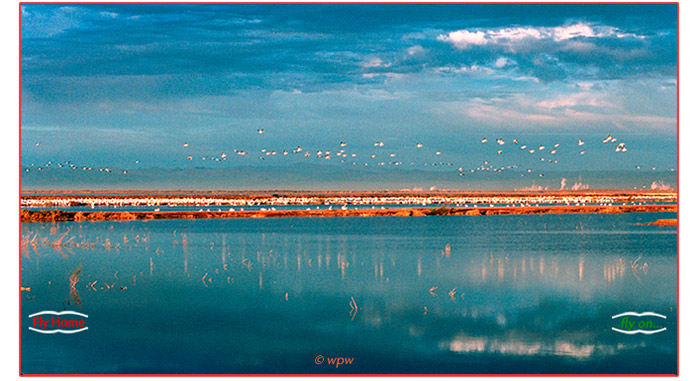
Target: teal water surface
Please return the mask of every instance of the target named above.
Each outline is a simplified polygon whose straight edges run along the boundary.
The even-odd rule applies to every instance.
[[[321,373],[519,374],[524,373],[677,373],[677,228],[637,224],[675,217],[675,213],[603,214],[334,218],[291,218],[22,223],[23,241],[21,263],[22,286],[32,290],[22,292],[21,369],[23,374],[126,373],[210,374]],[[90,329],[74,334],[42,334],[31,330],[31,314],[45,310],[82,312]],[[626,335],[612,330],[612,316],[629,311],[652,311],[666,316],[667,330],[653,335]],[[68,278],[77,275],[74,290]]]

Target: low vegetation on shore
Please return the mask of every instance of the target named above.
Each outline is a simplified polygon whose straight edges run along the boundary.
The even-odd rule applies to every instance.
[[[33,211],[25,209],[21,209],[21,222],[87,221],[126,220],[183,219],[238,218],[312,217],[361,217],[384,216],[406,217],[415,216],[475,215],[534,214],[578,213],[616,213],[639,212],[677,212],[677,205],[662,205],[627,205],[605,206],[588,205],[582,206],[536,206],[514,207],[430,208],[355,209],[273,210],[237,211],[140,211],[136,212],[70,211],[57,210],[45,211]]]

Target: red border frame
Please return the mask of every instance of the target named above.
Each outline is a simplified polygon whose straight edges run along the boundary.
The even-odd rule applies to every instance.
[[[18,218],[19,225],[18,238],[19,253],[18,280],[19,309],[18,313],[19,321],[19,364],[18,373],[19,377],[228,377],[232,376],[245,377],[361,377],[369,376],[390,377],[573,377],[679,377],[680,321],[679,305],[680,297],[679,276],[680,278],[679,263],[680,203],[679,154],[680,150],[679,139],[680,126],[679,122],[680,100],[680,73],[679,69],[680,23],[679,2],[622,2],[618,1],[602,2],[546,2],[542,1],[522,2],[495,2],[491,1],[473,2],[450,2],[446,1],[428,2],[422,1],[410,2],[362,1],[314,2],[307,1],[291,2],[268,2],[252,1],[230,2],[210,2],[205,1],[197,2],[188,1],[184,2],[111,1],[103,2],[36,2],[30,1],[18,3],[19,31],[19,69],[19,160],[18,171],[19,175]],[[137,4],[160,5],[210,5],[221,4],[225,5],[266,4],[367,4],[387,4],[404,5],[421,4],[430,5],[458,4],[547,5],[576,5],[597,4],[608,5],[612,4],[625,5],[661,4],[668,5],[674,4],[677,8],[677,32],[676,45],[677,49],[676,64],[676,130],[677,134],[676,153],[677,213],[677,282],[676,286],[677,302],[676,308],[677,320],[677,374],[671,374],[331,374],[175,374],[22,374],[21,369],[21,338],[22,334],[21,323],[22,319],[21,268],[21,196],[22,192],[21,179],[22,170],[21,163],[21,118],[22,112],[21,91],[22,45],[21,40],[22,14],[21,7],[28,4],[110,5],[132,5]]]

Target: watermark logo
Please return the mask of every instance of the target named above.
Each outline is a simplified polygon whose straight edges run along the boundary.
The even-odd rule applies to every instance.
[[[330,366],[334,366],[336,369],[344,365],[350,365],[354,362],[354,358],[334,357],[328,357],[327,359],[321,355],[317,355],[314,362],[318,365],[325,363]]]
[[[57,333],[72,334],[84,331],[88,329],[87,324],[84,318],[88,318],[88,315],[77,312],[71,311],[55,312],[57,311],[43,311],[27,316],[32,319],[32,325],[28,328],[30,330],[44,334],[53,334]],[[65,317],[62,315],[75,315],[79,318],[71,317]]]
[[[615,322],[613,325],[612,330],[629,335],[634,335],[640,333],[647,335],[658,333],[667,330],[665,323],[666,316],[652,312],[645,312],[641,313],[633,312],[625,312],[611,317]]]

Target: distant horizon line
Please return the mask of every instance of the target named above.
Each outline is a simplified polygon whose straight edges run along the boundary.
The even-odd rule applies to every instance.
[[[334,194],[347,193],[351,194],[368,193],[389,193],[393,192],[404,193],[412,193],[435,194],[445,193],[468,194],[481,194],[500,193],[504,192],[522,194],[565,193],[583,194],[588,193],[655,193],[659,194],[666,193],[678,193],[678,189],[637,189],[617,188],[573,189],[543,189],[539,190],[523,189],[464,190],[456,189],[438,189],[434,190],[416,189],[387,189],[379,190],[375,189],[355,190],[315,190],[311,189],[301,190],[281,189],[249,190],[201,190],[193,189],[159,190],[148,189],[144,190],[137,189],[121,190],[117,189],[105,190],[71,189],[35,189],[21,190],[21,195],[28,195],[40,193],[68,194],[72,193],[87,194],[131,193],[148,194],[174,194],[201,193],[241,194],[252,195],[272,193],[291,194],[321,193]]]

